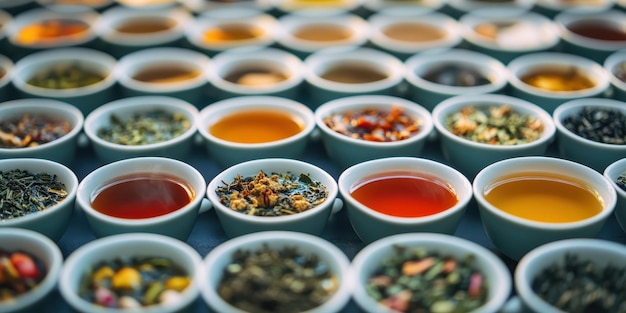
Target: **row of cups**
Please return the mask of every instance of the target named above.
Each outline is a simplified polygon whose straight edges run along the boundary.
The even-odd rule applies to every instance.
[[[92,265],[113,255],[132,256],[158,255],[171,258],[182,266],[196,281],[179,305],[184,307],[192,303],[200,291],[209,306],[218,312],[232,312],[232,306],[218,296],[215,290],[220,278],[215,271],[226,266],[236,249],[260,249],[264,243],[273,248],[292,245],[306,253],[316,253],[337,274],[340,284],[349,284],[336,293],[336,297],[313,312],[340,312],[351,296],[366,312],[377,312],[381,307],[362,290],[365,282],[396,245],[427,248],[460,258],[468,254],[473,255],[490,289],[484,312],[497,312],[509,298],[512,283],[510,273],[500,258],[480,245],[461,238],[451,236],[473,194],[478,204],[484,228],[498,251],[515,260],[520,260],[515,276],[515,286],[525,305],[540,313],[552,307],[534,293],[530,287],[531,280],[550,264],[562,262],[565,254],[575,252],[583,259],[589,259],[603,266],[624,257],[623,245],[594,239],[576,239],[595,237],[614,210],[624,228],[626,193],[615,184],[616,175],[626,173],[626,158],[609,167],[603,175],[574,162],[548,157],[523,157],[498,162],[482,171],[472,185],[465,177],[451,168],[433,161],[419,158],[387,158],[362,163],[343,171],[337,182],[322,170],[304,162],[287,159],[263,159],[242,163],[220,173],[206,187],[199,173],[180,161],[162,158],[138,158],[116,162],[102,167],[89,174],[80,183],[68,181],[69,170],[54,162],[37,159],[0,160],[1,169],[14,168],[41,170],[57,174],[72,190],[65,201],[42,212],[36,217],[24,217],[5,223],[0,231],[4,249],[22,248],[42,258],[53,276],[35,293],[8,305],[20,308],[40,300],[40,293],[48,293],[60,275],[59,288],[64,299],[79,312],[90,312],[94,306],[76,295],[83,274]],[[481,188],[495,178],[529,170],[581,178],[598,192],[603,201],[603,208],[596,216],[581,221],[561,224],[534,222],[504,213],[483,199]],[[261,218],[234,212],[228,208],[221,208],[214,191],[216,181],[226,181],[238,175],[255,175],[260,169],[266,171],[308,172],[312,179],[320,181],[328,187],[328,200],[312,210],[289,216]],[[173,174],[188,181],[198,194],[190,204],[173,213],[161,217],[128,221],[93,212],[88,203],[90,190],[116,177],[146,170]],[[411,171],[437,177],[449,183],[458,192],[459,202],[443,213],[421,218],[399,218],[377,213],[354,200],[346,190],[359,180],[372,175],[399,171]],[[36,232],[27,231],[37,219],[41,224],[34,229],[41,233],[44,227],[62,227],[67,224],[57,215],[59,211],[72,212],[74,196],[78,205],[85,213],[92,229],[99,238],[79,248],[68,257],[61,272],[61,255],[55,243]],[[209,252],[203,263],[196,250],[184,243],[189,225],[198,213],[207,209],[207,201],[199,191],[205,191],[222,227],[230,238]],[[346,255],[333,244],[319,237],[328,218],[342,206],[337,194],[343,197],[352,227],[366,245],[354,258],[351,265]]]

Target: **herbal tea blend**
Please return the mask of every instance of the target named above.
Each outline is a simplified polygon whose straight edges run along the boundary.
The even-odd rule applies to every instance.
[[[626,145],[626,115],[617,109],[599,108],[589,106],[584,108],[579,112],[572,116],[565,117],[563,121],[563,126],[575,134],[589,140],[607,144]]]
[[[16,169],[7,171],[0,171],[0,221],[12,219],[45,210],[63,200],[68,194],[63,183],[59,181],[56,175],[45,173],[33,173],[23,170]]]
[[[317,255],[313,254],[306,255],[297,251],[297,247],[284,247],[280,249],[272,249],[265,243],[259,251],[243,250],[238,250],[233,254],[231,262],[227,264],[217,289],[218,294],[230,304],[247,312],[260,313],[291,313],[307,311],[324,303],[338,288],[339,281],[324,262],[320,261]]]
[[[51,67],[51,68],[39,71],[35,75],[28,79],[27,83],[36,87],[52,89],[68,89],[84,87],[97,83],[105,79],[105,75],[95,70],[89,69],[77,62],[67,63],[69,62],[62,62]]]
[[[230,183],[223,182],[224,186],[218,187],[215,191],[220,197],[220,202],[235,211],[249,215],[262,216],[277,216],[297,214],[313,208],[327,200],[328,193],[325,186],[318,181],[314,181],[306,174],[296,175],[290,172],[282,173],[272,173],[269,177],[265,172],[261,171],[255,176],[242,177],[239,175]]]
[[[539,139],[544,129],[543,123],[536,117],[528,115],[525,116],[512,110],[509,105],[491,106],[485,110],[478,107],[469,105],[463,108],[458,112],[447,116],[445,120],[445,127],[454,134],[463,138],[471,140],[476,142],[497,145],[514,145],[528,143]]]
[[[469,254],[462,259],[458,259],[419,247],[413,248],[395,245],[393,254],[382,260],[381,265],[368,280],[365,288],[368,295],[385,307],[400,312],[470,312],[483,305],[487,300],[488,287],[484,278],[484,274],[477,270],[473,264],[475,257]]]
[[[184,270],[167,258],[159,257],[119,257],[108,261],[104,261],[94,266],[92,271],[85,274],[79,288],[78,293],[80,297],[99,306],[110,308],[134,309],[161,304],[174,303],[180,299],[180,294],[191,284],[191,279]]]
[[[537,275],[532,282],[532,288],[537,295],[560,310],[572,313],[601,312],[626,313],[626,267],[622,264],[609,264],[605,266],[600,266],[571,253],[564,256],[563,262],[555,262]]]
[[[368,141],[387,142],[403,140],[411,137],[418,133],[422,123],[417,117],[407,115],[402,107],[393,106],[390,111],[386,111],[373,108],[368,108],[357,111],[353,111],[341,113],[336,113],[324,118],[324,123],[331,129],[339,133],[356,139],[360,139]]]
[[[15,300],[15,298],[28,292],[36,288],[46,275],[46,270],[41,261],[34,256],[28,253],[20,251],[7,251],[0,248],[0,306],[2,306],[3,302],[7,303]]]
[[[67,134],[72,130],[72,126],[70,122],[66,120],[53,118],[48,116],[27,113],[22,115],[0,120],[0,148],[16,148],[33,147],[51,142],[62,137]]]
[[[191,123],[183,114],[177,113],[172,113],[161,110],[155,110],[144,112],[137,112],[127,119],[123,119],[113,113],[110,118],[110,126],[101,128],[97,132],[98,137],[110,142],[123,145],[142,145],[158,143],[173,139],[181,135],[191,127]]]

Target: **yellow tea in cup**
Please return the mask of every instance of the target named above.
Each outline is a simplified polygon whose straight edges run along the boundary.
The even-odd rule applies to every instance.
[[[554,174],[529,172],[521,173],[501,178],[489,184],[483,191],[486,200],[501,211],[526,219],[539,222],[560,223],[577,222],[595,216],[603,210],[603,201],[596,190],[585,183],[574,178]]]
[[[304,129],[304,122],[292,114],[278,110],[264,109],[251,109],[235,113],[223,117],[213,125],[209,127],[209,132],[213,135],[223,140],[240,143],[262,143],[280,140],[296,135]]]

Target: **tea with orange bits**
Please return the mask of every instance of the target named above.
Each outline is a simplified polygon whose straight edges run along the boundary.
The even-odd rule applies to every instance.
[[[63,18],[61,19],[52,19],[35,22],[25,26],[21,29],[19,31],[15,39],[16,43],[23,45],[52,44],[56,41],[72,42],[70,41],[80,41],[87,37],[87,31],[90,27],[88,24],[82,21]]]
[[[434,215],[449,209],[458,203],[458,198],[455,190],[447,183],[437,178],[417,173],[403,172],[387,173],[368,178],[354,185],[351,189],[350,194],[357,201],[371,209],[380,213],[396,217],[402,217],[413,218]]]
[[[98,212],[114,217],[128,219],[138,219],[158,217],[178,210],[190,203],[194,196],[192,189],[184,182],[181,181],[177,178],[162,174],[142,173],[118,178],[106,184],[94,192],[91,199],[91,205]]]
[[[227,23],[229,24],[218,25],[206,30],[203,35],[203,40],[209,44],[225,44],[258,38],[264,35],[264,30],[258,26],[244,23]]]
[[[603,208],[603,201],[597,191],[582,181],[574,178],[555,174],[527,172],[529,173],[520,173],[498,179],[487,186],[483,191],[486,200],[498,209],[521,218],[538,222],[559,223],[577,222],[591,217],[601,212]]]
[[[224,116],[209,128],[209,132],[214,136],[223,140],[239,143],[250,144],[265,143],[285,139],[300,133],[304,128],[304,121],[296,116],[285,111],[266,109],[250,109]]]

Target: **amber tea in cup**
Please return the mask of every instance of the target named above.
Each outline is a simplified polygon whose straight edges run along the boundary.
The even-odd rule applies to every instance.
[[[83,21],[61,18],[56,19],[50,19],[34,22],[25,26],[21,29],[20,29],[15,38],[15,42],[22,45],[50,44],[58,40],[71,41],[73,40],[80,41],[87,36],[86,32],[90,26]]]
[[[196,78],[202,74],[200,70],[191,68],[183,64],[179,64],[171,63],[173,64],[153,65],[148,65],[138,70],[132,77],[135,80],[147,83],[171,83],[184,81]]]
[[[376,68],[369,65],[358,63],[344,63],[342,64],[332,66],[320,76],[327,80],[341,83],[354,84],[370,83],[382,80],[388,77],[387,75]]]
[[[293,36],[303,40],[324,42],[339,41],[345,40],[353,36],[353,31],[347,27],[341,25],[333,24],[324,24],[320,23],[318,24],[314,24],[304,25],[300,27],[293,31]]]
[[[227,81],[238,84],[248,86],[266,86],[278,83],[286,80],[290,77],[284,73],[269,67],[246,67],[244,68],[235,69],[228,73],[224,78]]]
[[[226,23],[228,24],[217,25],[206,30],[203,35],[203,39],[206,43],[213,44],[221,44],[236,41],[250,40],[261,37],[264,33],[263,29],[254,25],[243,23]]]
[[[248,109],[225,116],[214,124],[209,127],[209,132],[214,136],[223,140],[240,143],[249,143],[249,144],[270,142],[284,139],[295,135],[301,132],[304,128],[304,121],[294,115],[279,110],[263,109]]]
[[[538,88],[550,91],[563,92],[568,92],[588,89],[594,87],[596,84],[590,77],[579,68],[571,66],[541,66],[541,68],[535,68],[520,76],[520,80],[529,85]]]
[[[430,24],[422,23],[394,23],[381,30],[389,38],[401,41],[412,42],[422,42],[433,41],[442,39],[446,36],[446,32],[441,28]]]
[[[621,25],[607,21],[599,20],[580,20],[582,21],[573,22],[566,26],[570,31],[578,35],[589,38],[606,41],[626,41],[626,31]]]
[[[129,19],[121,23],[114,28],[118,33],[138,35],[136,34],[147,34],[165,31],[174,27],[176,24],[174,21],[166,17],[143,17],[137,18]]]

